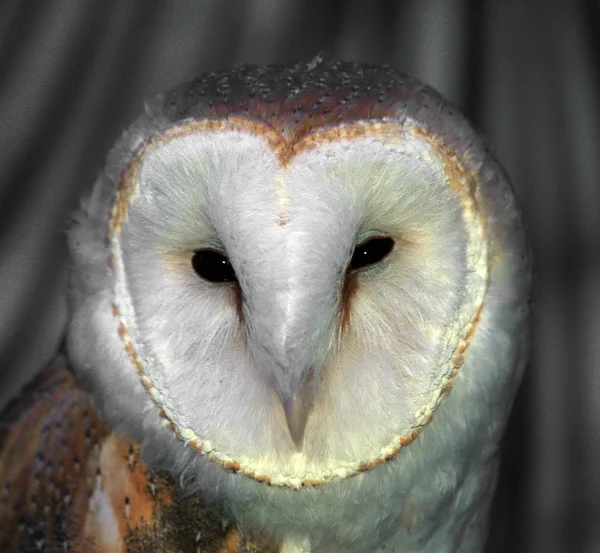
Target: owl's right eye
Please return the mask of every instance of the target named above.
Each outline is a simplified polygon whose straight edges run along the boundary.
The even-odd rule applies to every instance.
[[[228,258],[219,252],[212,249],[203,249],[195,251],[192,260],[192,266],[197,275],[210,282],[236,282],[237,278],[233,268]]]

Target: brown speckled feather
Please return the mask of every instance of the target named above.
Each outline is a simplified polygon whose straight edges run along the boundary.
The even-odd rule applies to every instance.
[[[150,473],[138,455],[138,445],[124,436],[116,434],[101,420],[88,395],[78,387],[63,358],[58,356],[6,409],[0,420],[0,552],[5,553],[45,552],[106,553],[251,553],[275,553],[279,547],[245,537],[227,523],[219,512],[205,507],[200,496],[179,501],[175,483],[164,476]]]

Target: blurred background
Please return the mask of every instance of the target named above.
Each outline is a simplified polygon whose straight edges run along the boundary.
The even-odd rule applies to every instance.
[[[529,222],[539,269],[532,360],[516,403],[505,440],[502,470],[487,553],[599,553],[600,545],[600,6],[597,0],[361,0],[345,0],[63,1],[1,0],[0,5],[0,406],[56,352],[66,318],[63,294],[68,264],[64,227],[82,192],[89,190],[113,142],[140,110],[144,99],[206,71],[222,69],[239,62],[280,63],[311,59],[318,51],[346,60],[389,63],[436,87],[486,134],[499,159],[509,172]]]

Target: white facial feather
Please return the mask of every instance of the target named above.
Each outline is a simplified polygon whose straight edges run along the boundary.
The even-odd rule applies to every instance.
[[[400,143],[370,138],[331,143],[295,157],[288,167],[283,167],[263,138],[228,131],[219,133],[190,133],[161,145],[145,154],[119,239],[115,263],[118,273],[115,303],[123,315],[137,355],[144,360],[143,372],[152,384],[154,397],[170,420],[209,449],[257,474],[294,480],[326,480],[383,457],[383,448],[396,446],[416,428],[420,417],[441,387],[440,363],[447,363],[444,348],[449,341],[454,351],[458,333],[474,312],[461,322],[455,320],[466,298],[482,293],[481,289],[467,290],[467,235],[458,199],[446,182],[441,162],[425,147],[407,137]],[[394,236],[397,246],[384,264],[359,273],[347,331],[340,332],[339,312],[346,268],[355,245],[366,232]],[[272,387],[285,394],[295,388],[312,368],[323,385],[308,421],[303,453],[297,456]],[[203,281],[194,272],[190,261],[194,248],[212,245],[226,252],[237,274],[244,300],[242,330],[231,287]]]
[[[259,529],[313,551],[372,551],[384,544],[421,551],[477,551],[485,534],[485,519],[496,472],[496,449],[527,353],[527,297],[530,279],[526,239],[503,174],[473,138],[462,120],[447,119],[456,137],[430,134],[428,124],[408,117],[340,124],[336,136],[317,133],[284,158],[272,131],[231,120],[188,120],[175,124],[150,109],[124,138],[69,238],[76,263],[69,351],[77,370],[92,383],[106,419],[141,441],[146,461],[179,477],[186,493],[199,492],[222,502],[243,528]],[[308,380],[315,389],[301,452],[297,452],[288,430],[281,399],[294,393]],[[240,284],[212,283],[197,277],[191,262],[194,250],[211,247],[227,254]],[[395,248],[383,262],[349,276],[347,266],[356,244],[372,236],[392,236]],[[125,166],[119,164],[119,149],[136,151]],[[159,407],[169,424],[158,419]]]

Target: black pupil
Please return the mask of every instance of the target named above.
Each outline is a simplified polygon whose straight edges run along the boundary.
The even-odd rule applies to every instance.
[[[195,252],[192,261],[192,265],[196,273],[202,278],[210,282],[228,282],[238,280],[228,258],[215,250],[206,249],[208,250],[199,250]]]
[[[368,240],[356,246],[349,265],[350,270],[358,269],[364,267],[378,263],[388,255],[392,250],[394,246],[394,240],[389,237],[376,237]]]

